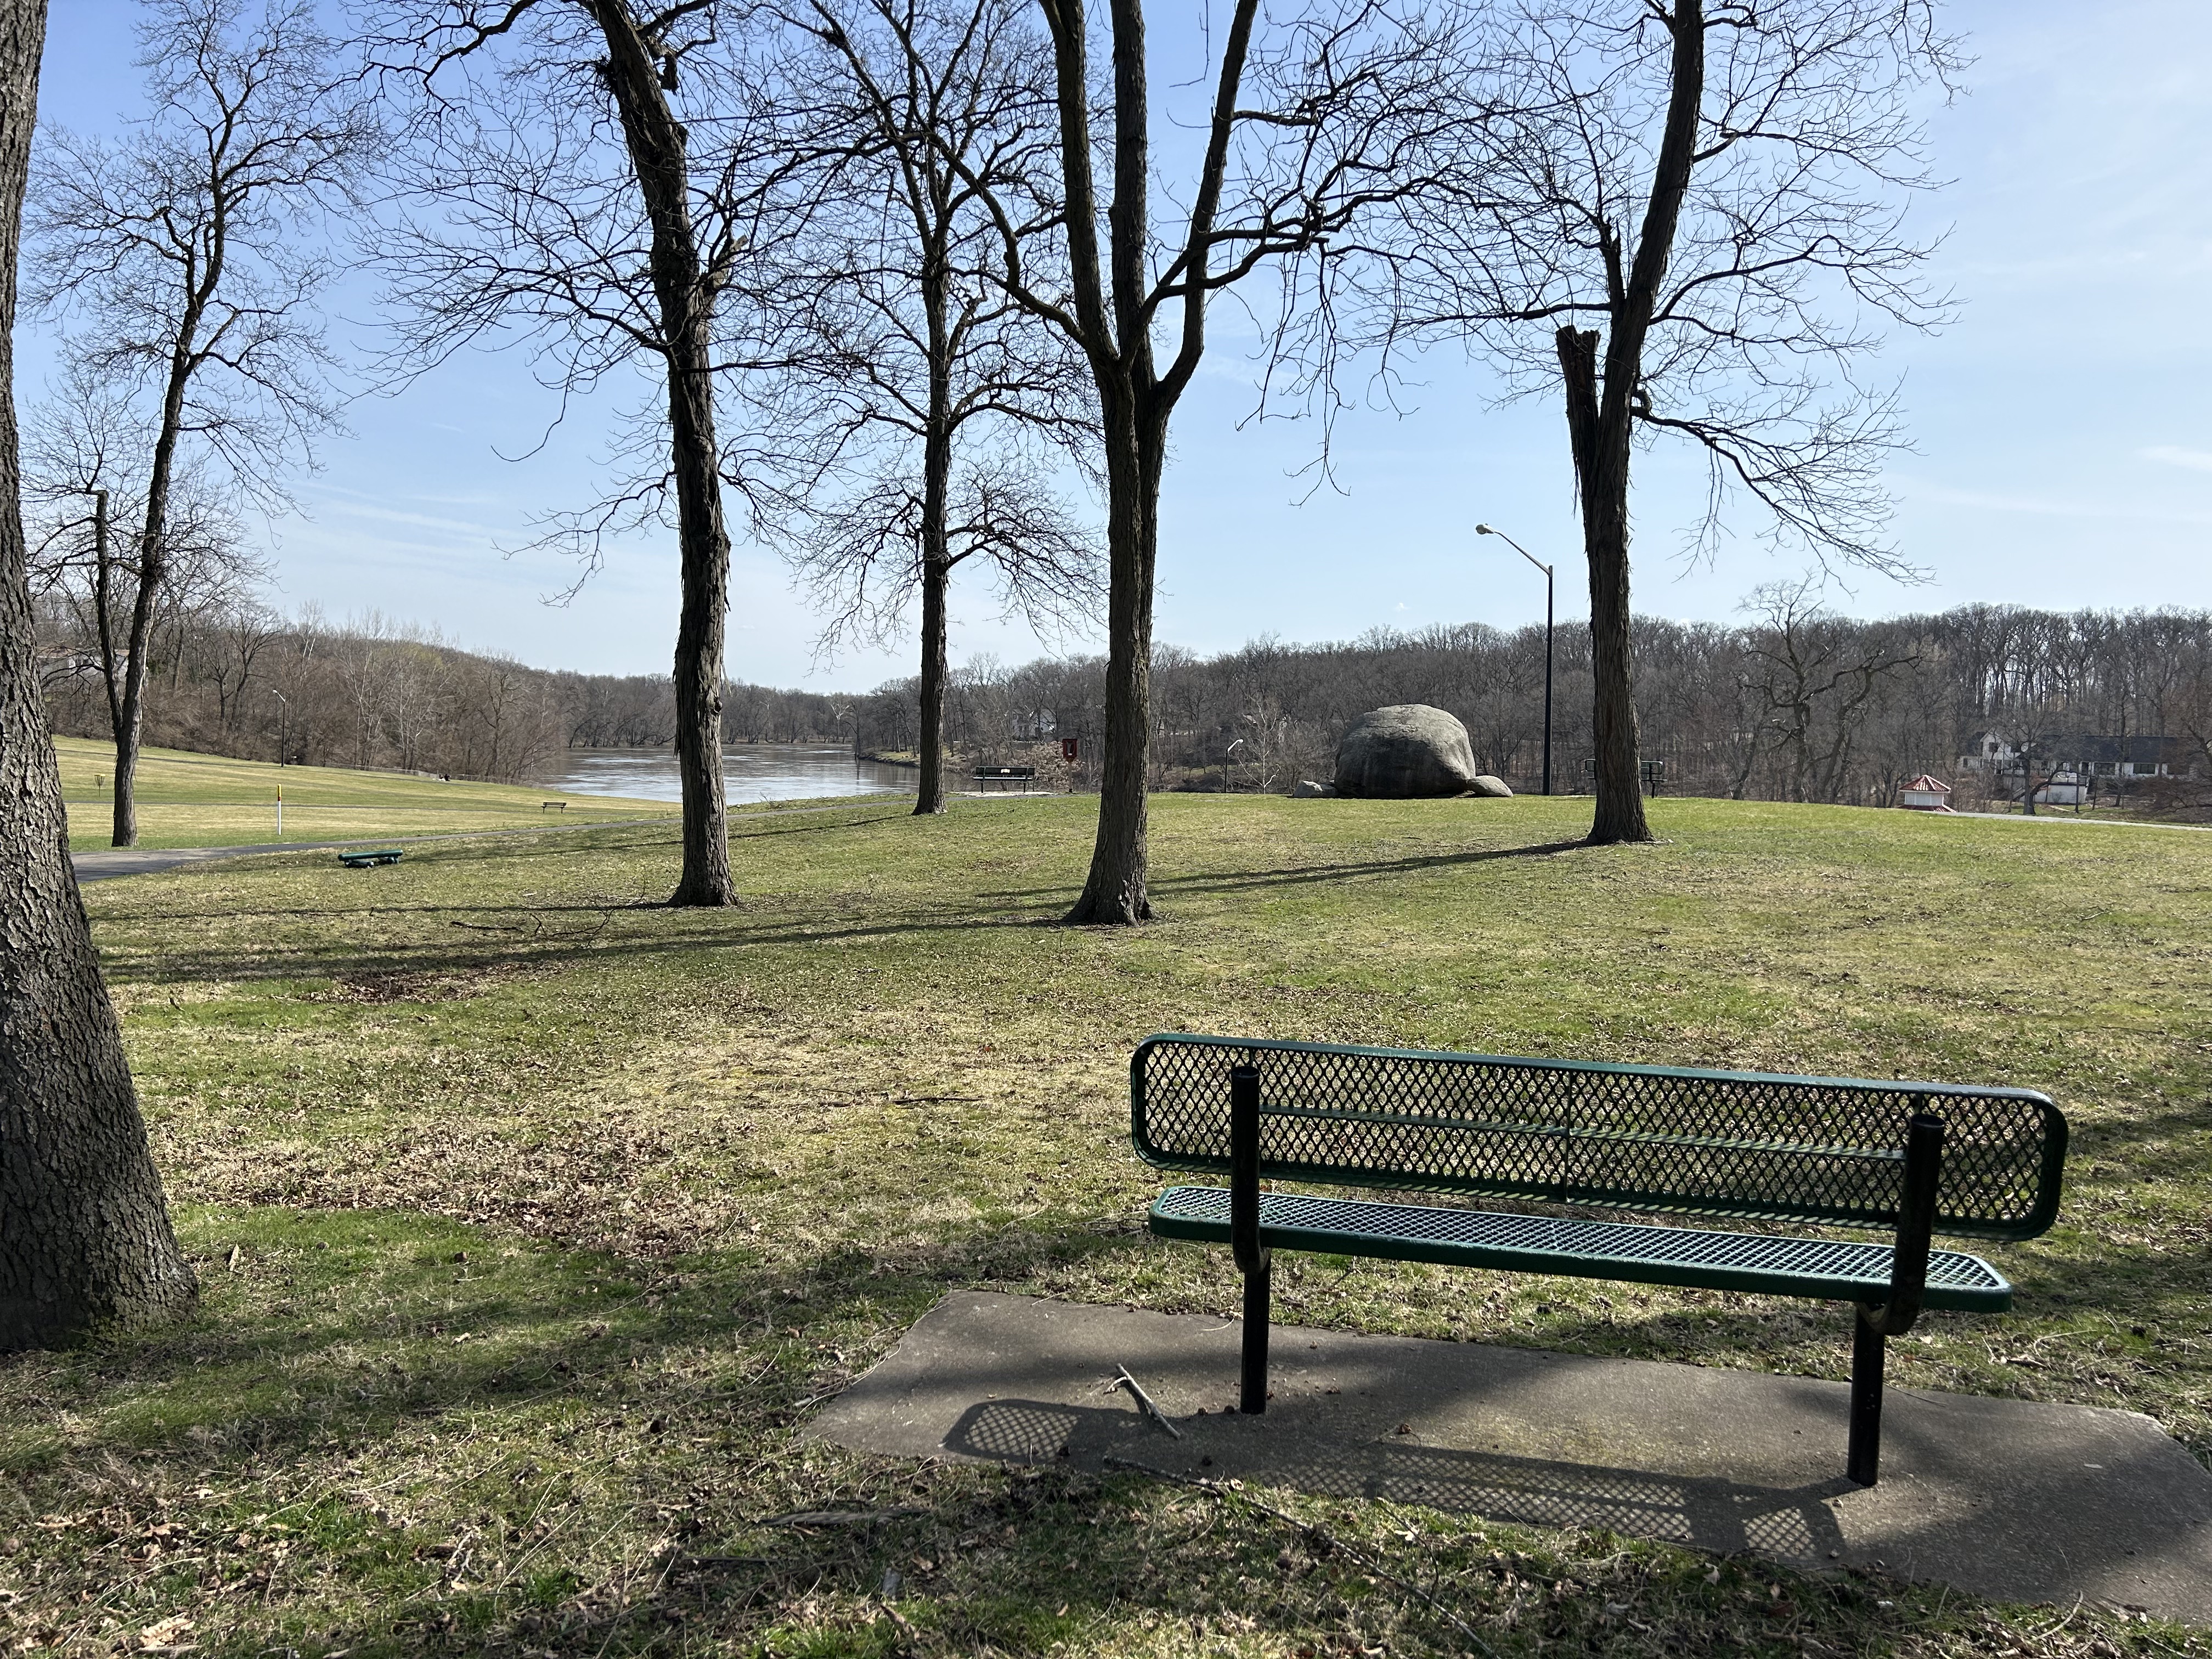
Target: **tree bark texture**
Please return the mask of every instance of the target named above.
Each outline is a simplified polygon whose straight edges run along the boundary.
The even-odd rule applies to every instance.
[[[70,860],[59,780],[37,676],[20,495],[19,443],[12,390],[12,339],[21,221],[46,16],[45,0],[0,0],[0,1349],[53,1345],[103,1323],[143,1323],[186,1310],[197,1292],[196,1279],[176,1243]]]
[[[946,789],[944,764],[945,703],[948,671],[947,618],[950,568],[943,561],[925,556],[921,574],[921,631],[919,696],[920,712],[918,795],[915,815],[936,815],[946,811]]]
[[[948,672],[948,599],[952,567],[948,520],[955,422],[951,405],[952,346],[945,263],[942,246],[933,240],[926,250],[921,287],[929,332],[927,412],[923,438],[923,490],[921,532],[922,596],[920,676],[919,789],[916,815],[942,814],[946,810],[944,755],[945,706]]]
[[[1595,811],[1589,840],[1593,845],[1652,840],[1643,809],[1633,681],[1627,520],[1630,434],[1625,422],[1613,429],[1603,420],[1596,377],[1597,333],[1566,328],[1558,337],[1589,572],[1592,648]]]
[[[605,74],[618,109],[632,165],[652,226],[650,265],[666,357],[672,468],[678,506],[681,604],[673,669],[678,722],[674,739],[682,791],[682,869],[672,905],[721,906],[736,902],[728,844],[721,729],[730,546],[723,516],[713,386],[711,325],[714,295],[701,263],[690,206],[684,131],[669,106],[659,73],[627,0],[586,0],[609,46]]]
[[[1147,879],[1151,658],[1159,489],[1164,461],[1168,411],[1151,399],[1126,393],[1106,400],[1104,428],[1108,489],[1109,564],[1109,639],[1100,811],[1091,864],[1081,896],[1066,920],[1079,924],[1132,925],[1151,918]]]

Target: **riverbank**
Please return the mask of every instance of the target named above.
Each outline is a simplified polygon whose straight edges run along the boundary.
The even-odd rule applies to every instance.
[[[949,1291],[998,1290],[1186,1314],[1236,1308],[1227,1254],[1151,1241],[1140,1217],[1159,1180],[1127,1152],[1127,1054],[1162,1028],[1733,1067],[1989,1081],[2049,1091],[2075,1125],[2061,1224],[2040,1241],[1986,1249],[2021,1291],[2007,1316],[1929,1316],[1892,1353],[1896,1387],[2130,1407],[2212,1458],[2212,1347],[2203,1330],[2212,1212],[2212,843],[2087,824],[2063,836],[2006,822],[1674,799],[1650,803],[1662,845],[1586,848],[1587,800],[1320,801],[1164,796],[1153,801],[1156,925],[1127,933],[1051,927],[1081,883],[1097,803],[1075,797],[964,801],[929,819],[890,799],[750,819],[732,836],[742,903],[712,913],[661,908],[679,854],[673,824],[595,829],[531,843],[447,842],[362,880],[320,858],[276,858],[99,885],[87,894],[180,1227],[204,1274],[206,1306],[190,1326],[0,1366],[0,1462],[24,1506],[11,1627],[127,1640],[180,1618],[205,1651],[915,1654],[1464,1653],[1465,1638],[1430,1605],[1310,1543],[1310,1523],[1430,1590],[1499,1656],[1654,1650],[2111,1657],[2206,1651],[2200,1636],[2097,1611],[2007,1608],[1873,1577],[1825,1578],[1582,1530],[1473,1521],[1406,1503],[1265,1494],[1298,1524],[1134,1475],[1025,1477],[846,1453],[802,1437],[811,1415]],[[1785,1300],[1285,1255],[1276,1269],[1286,1322],[1838,1378],[1847,1369],[1848,1319]]]

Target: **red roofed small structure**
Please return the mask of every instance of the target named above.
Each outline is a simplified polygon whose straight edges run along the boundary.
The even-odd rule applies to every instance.
[[[1923,774],[1905,783],[1900,788],[1898,803],[1900,807],[1909,810],[1948,812],[1948,797],[1951,792],[1949,786],[1927,774]]]

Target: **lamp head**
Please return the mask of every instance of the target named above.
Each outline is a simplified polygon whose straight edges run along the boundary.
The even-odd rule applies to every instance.
[[[1474,529],[1479,535],[1487,535],[1494,533],[1490,526],[1486,524],[1478,523]]]

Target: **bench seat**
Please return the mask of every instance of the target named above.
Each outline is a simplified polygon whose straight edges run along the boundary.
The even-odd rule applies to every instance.
[[[1893,1249],[1892,1244],[1759,1235],[1267,1192],[1261,1194],[1260,1230],[1261,1246],[1466,1267],[1854,1302],[1882,1302],[1890,1293]],[[1954,1311],[2002,1312],[2011,1306],[2012,1285],[1985,1261],[1963,1253],[1935,1249],[1929,1255],[1923,1306]],[[1158,1237],[1196,1242],[1231,1244],[1231,1192],[1225,1188],[1177,1186],[1165,1190],[1149,1211],[1149,1230]]]

